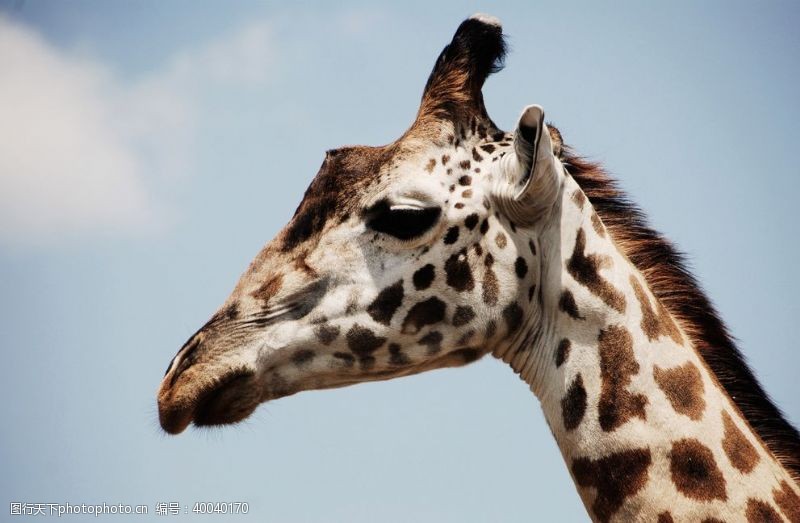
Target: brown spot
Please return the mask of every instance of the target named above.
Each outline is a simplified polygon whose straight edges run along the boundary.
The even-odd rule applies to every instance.
[[[403,322],[402,329],[402,333],[416,333],[420,331],[423,326],[435,324],[442,321],[445,316],[446,304],[435,296],[423,301],[415,304],[408,312]]]
[[[502,249],[507,245],[507,239],[504,233],[499,231],[495,238],[495,242],[498,247]]]
[[[582,190],[576,189],[572,194],[571,198],[576,205],[577,205],[580,210],[583,210],[586,200],[585,195]]]
[[[535,244],[532,239],[530,240],[529,241],[529,248],[533,256],[536,256],[537,252],[537,250]]]
[[[573,295],[568,289],[563,290],[559,300],[559,309],[575,319],[586,319],[579,314],[576,302]]]
[[[269,278],[257,289],[251,293],[251,297],[262,301],[264,306],[266,306],[270,299],[280,291],[283,281],[283,275],[279,273],[274,275]]]
[[[465,221],[464,222],[465,227],[470,230],[473,230],[477,224],[478,220],[479,219],[477,214],[473,213],[466,217]]]
[[[481,149],[490,154],[495,151],[495,146],[491,144],[486,144],[481,146]]]
[[[592,211],[591,221],[593,228],[597,234],[601,237],[605,237],[606,233],[605,228],[597,213]]]
[[[515,262],[515,271],[517,275],[520,279],[524,278],[528,271],[528,267],[526,262],[524,258],[518,257]]]
[[[597,254],[585,255],[586,238],[584,230],[580,228],[577,233],[574,250],[572,256],[567,262],[567,270],[578,282],[585,286],[605,303],[620,313],[624,312],[626,305],[625,296],[598,273],[603,261]]]
[[[332,355],[340,361],[347,367],[352,367],[355,362],[355,358],[352,354],[344,352],[336,352]]]
[[[441,343],[443,339],[443,335],[437,331],[431,331],[420,339],[418,341],[419,344],[427,347],[427,351],[428,355],[432,355],[440,352],[441,348]]]
[[[444,244],[448,245],[453,244],[458,240],[459,234],[459,226],[451,226],[447,231],[445,235],[443,240]]]
[[[469,189],[462,192],[462,197],[465,198],[471,198],[473,195],[473,191],[470,189]]]
[[[468,175],[463,175],[458,179],[458,183],[463,186],[468,186],[472,183],[472,178]]]
[[[753,445],[738,428],[733,420],[727,412],[723,410],[722,415],[724,430],[724,437],[722,441],[722,445],[725,452],[732,465],[741,472],[745,474],[750,473],[758,463],[760,459],[756,449]]]
[[[772,490],[774,500],[783,513],[791,523],[800,523],[800,497],[791,487],[786,481],[782,481],[780,485],[781,489],[779,490],[776,488]]]
[[[318,340],[324,345],[330,345],[338,336],[340,332],[340,328],[337,326],[333,326],[324,322],[323,324],[318,325],[314,328],[314,332]]]
[[[508,333],[510,335],[517,331],[523,323],[524,314],[523,310],[516,302],[512,302],[503,309],[503,316],[506,322]]]
[[[442,154],[441,161],[442,165],[446,165],[449,161],[450,160],[450,156],[446,154],[444,154],[443,156]]]
[[[434,279],[435,275],[435,270],[433,264],[427,264],[415,272],[412,279],[414,285],[417,290],[423,290],[429,288]]]
[[[652,309],[649,298],[636,276],[630,275],[630,282],[641,308],[642,315],[641,328],[651,342],[663,335],[668,335],[674,342],[683,345],[683,340],[681,334],[677,326],[668,311],[657,301],[657,313]]]
[[[469,170],[471,165],[469,160],[464,160],[459,163],[459,165],[460,167],[465,170]]]
[[[645,407],[647,403],[647,399],[644,395],[631,393],[628,389],[632,377],[638,373],[640,368],[633,351],[633,340],[628,330],[620,326],[611,326],[601,331],[598,338],[599,346],[601,380],[602,382],[598,407],[599,415],[599,422],[602,429],[607,432],[614,430],[634,417],[646,419]]]
[[[748,521],[748,523],[782,523],[783,521],[777,511],[764,501],[753,498],[749,498],[747,501],[745,514]]]
[[[390,343],[388,347],[389,353],[390,354],[389,363],[393,365],[409,365],[411,361],[406,354],[402,352],[401,346],[395,343]]]
[[[675,411],[697,421],[701,419],[705,408],[704,388],[700,372],[692,362],[687,362],[683,365],[668,369],[663,369],[658,366],[654,366],[653,376],[658,386],[664,393]]]
[[[657,523],[674,523],[674,520],[670,512],[666,511],[661,513],[658,516]]]
[[[349,349],[360,359],[371,357],[371,354],[386,342],[386,338],[377,336],[369,329],[362,327],[355,323],[346,334],[346,338]]]
[[[480,226],[480,230],[479,228],[481,234],[484,235],[488,232],[489,227],[488,218],[484,219]]]
[[[446,280],[447,284],[460,292],[471,290],[475,287],[471,269],[468,263],[466,249],[463,249],[458,252],[453,254],[446,260],[445,265]]]
[[[427,163],[425,167],[425,169],[428,173],[432,173],[436,165],[436,160],[432,157]]]
[[[497,278],[492,268],[494,261],[493,257],[491,253],[487,253],[486,257],[484,261],[486,267],[482,282],[482,297],[484,302],[489,305],[496,305],[498,298],[499,290],[499,286]]]
[[[453,316],[452,324],[457,327],[462,326],[470,322],[475,317],[475,313],[472,307],[468,306],[458,306]]]
[[[696,439],[688,438],[674,442],[670,454],[670,468],[672,480],[678,490],[686,496],[695,500],[708,501],[719,499],[723,501],[727,500],[726,487],[726,482],[716,463],[712,451]]]
[[[372,318],[377,322],[388,326],[394,314],[401,304],[404,296],[403,285],[403,281],[400,280],[392,285],[383,289],[368,307],[367,311]]]
[[[465,204],[461,202],[458,202],[453,206],[457,209],[461,209],[465,207]]]
[[[621,508],[626,498],[634,495],[646,485],[648,478],[648,469],[651,463],[651,454],[649,449],[643,448],[622,451],[596,460],[585,458],[578,458],[573,461],[571,471],[578,485],[585,488],[594,487],[598,493],[590,506],[599,522],[606,523]]]
[[[472,151],[472,155],[473,159],[477,162],[481,162],[483,159],[483,158],[479,153],[476,148],[473,147]]]
[[[578,427],[583,419],[587,405],[587,394],[583,384],[582,374],[578,374],[570,385],[561,401],[562,416],[565,429],[569,431]]]
[[[716,518],[712,517],[708,517],[708,518],[703,519],[701,523],[727,523],[726,521]]]
[[[294,352],[291,358],[292,362],[297,366],[303,366],[307,363],[314,359],[315,355],[315,351],[304,349]]]
[[[557,347],[556,351],[556,355],[555,362],[557,367],[560,367],[568,358],[570,352],[571,346],[570,340],[565,338],[560,341]]]

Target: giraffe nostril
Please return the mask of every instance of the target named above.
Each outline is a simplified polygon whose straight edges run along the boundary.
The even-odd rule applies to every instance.
[[[171,376],[170,385],[173,385],[179,376],[195,362],[197,350],[201,343],[195,335],[175,356],[169,366],[165,375],[169,374],[170,370],[174,368],[172,378]]]

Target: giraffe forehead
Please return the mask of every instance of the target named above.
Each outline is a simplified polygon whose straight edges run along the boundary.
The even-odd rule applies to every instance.
[[[328,151],[320,169],[306,191],[302,200],[284,233],[280,250],[284,252],[291,251],[323,230],[330,221],[343,221],[370,201],[378,198],[378,192],[385,191],[392,195],[433,200],[438,199],[439,190],[450,182],[455,187],[466,173],[468,178],[484,174],[476,165],[483,165],[485,172],[506,142],[495,144],[484,140],[479,143],[464,136],[458,145],[431,140],[426,146],[416,140],[401,140],[385,146],[348,146]],[[450,176],[454,180],[442,180]]]

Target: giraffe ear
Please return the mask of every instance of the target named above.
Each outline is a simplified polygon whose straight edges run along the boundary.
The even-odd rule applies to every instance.
[[[488,15],[476,14],[461,23],[452,40],[441,52],[427,81],[417,117],[417,124],[432,120],[449,120],[456,124],[468,122],[471,117],[490,122],[484,106],[481,89],[488,76],[502,68],[506,50],[506,45],[499,20]]]
[[[541,106],[531,105],[524,109],[519,119],[514,136],[514,153],[505,164],[507,186],[502,192],[506,194],[505,203],[506,210],[520,223],[531,223],[540,217],[555,201],[559,186],[559,175],[560,163],[557,159],[549,128],[544,122],[545,113]]]

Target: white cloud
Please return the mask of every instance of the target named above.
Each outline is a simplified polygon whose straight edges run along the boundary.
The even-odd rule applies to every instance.
[[[174,55],[164,66],[130,83],[120,81],[105,64],[55,48],[31,29],[0,15],[0,196],[0,243],[46,245],[76,237],[149,233],[168,225],[170,213],[168,206],[154,198],[155,186],[166,175],[188,171],[191,165],[194,130],[202,108],[197,98],[204,89],[232,86],[261,86],[268,82],[273,53],[270,27],[265,23],[254,23],[220,39]]]

